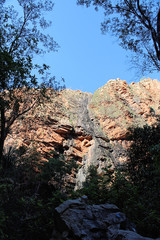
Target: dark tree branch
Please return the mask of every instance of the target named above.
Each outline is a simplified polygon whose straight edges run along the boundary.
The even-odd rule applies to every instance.
[[[91,3],[97,7],[99,6],[104,8],[105,20],[102,24],[102,31],[106,32],[111,30],[114,36],[119,36],[120,44],[123,48],[128,49],[139,54],[138,58],[143,58],[149,62],[149,68],[152,68],[152,70],[156,70],[160,71],[160,10],[160,6],[158,1],[152,1],[128,0],[123,0],[119,1],[113,0],[108,1],[108,0],[102,1],[104,0],[77,0],[77,3],[81,5],[86,5],[88,8],[91,4]],[[146,66],[145,71],[143,71],[143,66],[141,66],[143,72],[148,71]],[[150,49],[154,51],[146,51]],[[144,43],[147,47],[147,49],[145,48]],[[137,53],[137,48],[139,50]]]
[[[160,47],[159,43],[157,46],[157,36],[156,31],[153,27],[149,18],[149,17],[146,16],[140,5],[139,0],[137,0],[137,5],[138,9],[141,14],[143,18],[143,23],[146,28],[148,28],[148,29],[151,33],[152,38],[154,46],[158,60],[160,60]],[[159,21],[160,14],[158,14],[157,22],[158,21]],[[145,20],[146,22],[147,20],[148,24],[146,24]]]
[[[0,132],[1,135],[0,140],[0,160],[2,160],[4,143],[8,133],[11,126],[18,117],[26,113],[33,108],[38,100],[38,98],[36,102],[33,98],[33,103],[29,108],[25,101],[15,98],[14,91],[15,88],[28,87],[26,86],[38,87],[38,83],[35,76],[31,71],[35,68],[39,70],[39,74],[42,74],[42,78],[45,87],[49,77],[47,74],[47,68],[43,66],[41,70],[40,66],[33,63],[33,55],[39,54],[46,49],[50,52],[56,50],[56,44],[53,39],[50,35],[45,35],[43,29],[48,27],[47,22],[41,22],[41,18],[45,14],[42,12],[47,12],[52,10],[54,4],[47,0],[43,2],[43,1],[18,1],[18,5],[22,7],[23,15],[23,19],[19,18],[18,12],[14,8],[6,7],[1,4],[1,17],[0,36],[1,40],[0,45],[0,67],[1,65],[0,74]],[[19,108],[19,102],[23,103],[24,108]],[[11,109],[11,113],[8,119],[5,118],[9,112]],[[46,72],[46,77],[45,82],[43,76]],[[51,81],[55,82],[54,77]],[[43,43],[41,45],[37,43]]]
[[[159,69],[160,71],[160,64],[159,66],[158,61],[156,61],[155,55],[152,54],[150,50],[149,52],[149,49],[145,46],[146,51],[147,51],[150,58],[153,62],[156,67],[156,69]]]
[[[22,115],[23,115],[29,111],[34,107],[37,102],[37,100],[35,100],[33,104],[29,107],[23,111],[19,113],[18,114],[16,110],[16,112],[12,112],[10,119],[6,120],[5,115],[5,107],[3,103],[1,103],[0,108],[1,106],[0,112],[1,110],[1,130],[0,147],[0,162],[2,162],[3,156],[3,154],[4,142],[9,132],[9,130],[12,125],[16,119]],[[5,126],[6,125],[8,126]]]
[[[137,7],[141,15],[136,15],[140,17],[139,18],[143,21],[142,22],[145,26],[147,28],[150,30],[151,26],[150,20],[145,14],[140,5],[139,0],[137,0]],[[148,24],[146,22],[147,20]]]
[[[1,120],[1,130],[0,145],[0,163],[2,162],[3,154],[3,150],[5,138],[5,119],[6,121],[5,116],[5,110],[3,104],[3,100],[0,96],[0,106]]]
[[[23,8],[23,23],[20,30],[18,35],[15,36],[15,38],[12,43],[10,48],[9,53],[11,53],[17,49],[15,48],[17,48],[19,47],[14,48],[16,47],[14,47],[18,39],[20,38],[24,31],[24,28],[32,11],[32,10],[31,8],[29,12],[28,10],[28,14],[26,14],[27,9],[26,11],[24,6]]]
[[[160,50],[160,8],[157,15],[157,40],[159,48]]]
[[[8,135],[9,130],[11,126],[17,118],[23,115],[29,111],[34,107],[37,102],[37,100],[35,100],[33,104],[28,108],[20,113],[14,113],[14,111],[10,119],[7,124],[6,130],[5,130]]]

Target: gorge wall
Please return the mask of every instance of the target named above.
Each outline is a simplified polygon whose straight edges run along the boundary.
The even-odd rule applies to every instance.
[[[130,143],[127,138],[128,128],[130,127],[143,126],[147,124],[151,125],[155,123],[160,114],[160,83],[158,80],[146,79],[137,83],[131,83],[129,86],[126,81],[118,79],[114,80],[110,80],[102,87],[97,90],[94,94],[71,90],[67,89],[62,91],[55,95],[54,90],[47,90],[48,99],[15,121],[7,138],[5,144],[6,152],[11,147],[16,149],[23,145],[27,150],[33,147],[42,154],[45,161],[49,152],[53,150],[66,155],[66,159],[72,156],[79,165],[79,169],[76,180],[77,187],[80,187],[85,178],[89,166],[93,164],[97,166],[100,171],[109,164],[113,167],[126,161],[127,156],[126,151]]]

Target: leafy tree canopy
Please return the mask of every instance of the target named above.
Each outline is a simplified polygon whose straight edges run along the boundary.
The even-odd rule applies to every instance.
[[[57,49],[58,45],[51,36],[44,34],[44,30],[51,25],[51,22],[47,22],[44,17],[44,12],[53,10],[53,4],[51,0],[43,1],[31,0],[27,1],[23,0],[16,0],[21,8],[22,12],[20,13],[12,6],[7,6],[4,0],[1,4],[0,13],[0,64],[1,68],[0,79],[0,91],[9,90],[25,86],[33,86],[37,85],[37,80],[35,76],[32,72],[33,69],[38,68],[40,74],[44,74],[44,71],[50,68],[44,64],[42,67],[33,63],[33,56],[36,54],[43,54],[47,51],[53,51]]]
[[[33,63],[33,58],[35,55],[57,50],[58,45],[51,36],[45,33],[45,29],[51,25],[51,22],[46,20],[44,16],[47,12],[52,11],[54,5],[52,0],[17,0],[18,8],[22,10],[17,11],[13,5],[9,5],[6,0],[2,0],[0,4],[0,81],[0,104],[1,120],[0,124],[1,128],[0,137],[0,159],[2,159],[2,154],[5,140],[11,126],[18,117],[28,111],[34,106],[38,98],[34,98],[25,92],[29,89],[33,87],[44,89],[44,87],[53,87],[54,89],[60,86],[56,82],[54,77],[52,77],[48,71],[49,67],[45,64],[41,65]],[[35,74],[36,69],[39,77],[41,74],[42,80],[40,85]],[[24,94],[17,93],[15,89],[19,89],[23,90]],[[9,109],[9,113],[6,117],[6,113]]]
[[[152,72],[156,70],[156,71],[160,71],[160,2],[157,0],[153,1],[149,0],[148,1],[142,0],[77,0],[78,5],[85,5],[88,7],[91,5],[95,6],[95,9],[98,10],[98,7],[103,7],[104,11],[105,18],[103,23],[101,25],[102,33],[111,32],[112,35],[117,37],[121,46],[126,50],[130,50],[134,53],[132,60],[133,66],[139,67],[139,71],[140,69],[143,74],[146,71]]]

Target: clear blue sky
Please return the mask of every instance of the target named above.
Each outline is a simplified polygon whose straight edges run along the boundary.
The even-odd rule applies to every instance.
[[[101,35],[100,24],[103,20],[103,11],[96,12],[93,8],[88,8],[76,5],[76,0],[54,0],[55,4],[53,12],[47,15],[52,21],[52,27],[48,30],[55,40],[60,46],[58,52],[51,53],[38,58],[37,59],[38,61],[43,62],[51,66],[51,71],[59,80],[62,76],[65,80],[66,87],[76,90],[79,89],[83,91],[92,92],[92,93],[100,87],[104,85],[109,79],[119,78],[125,80],[129,83],[133,81],[137,82],[139,80],[144,76],[136,76],[136,70],[130,70],[131,64],[126,56],[128,53],[119,46],[117,40],[109,35]],[[147,77],[160,79],[160,74],[151,74],[145,75]],[[11,2],[13,1],[7,0]]]

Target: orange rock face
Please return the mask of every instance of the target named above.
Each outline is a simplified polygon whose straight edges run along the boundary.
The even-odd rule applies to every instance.
[[[46,93],[49,95],[49,100],[45,100],[44,103],[31,110],[20,118],[16,120],[11,129],[10,133],[7,138],[5,144],[5,148],[9,148],[11,146],[14,148],[18,148],[23,145],[28,148],[35,146],[37,151],[41,152],[44,158],[47,157],[47,153],[51,151],[55,151],[62,152],[69,156],[74,156],[77,160],[81,161],[82,157],[87,153],[89,148],[91,144],[92,136],[79,126],[77,126],[78,119],[81,111],[77,105],[81,103],[83,97],[90,96],[90,94],[81,92],[79,91],[65,90],[56,95],[55,95],[50,92]],[[77,131],[75,130],[77,127]]]
[[[126,156],[125,152],[130,144],[126,138],[129,127],[142,126],[146,124],[152,125],[156,122],[160,112],[160,82],[156,80],[147,79],[141,82],[128,84],[124,81],[118,79],[108,81],[105,85],[97,90],[93,95],[89,93],[84,93],[80,91],[75,91],[67,89],[60,92],[56,95],[51,89],[47,92],[49,99],[46,99],[43,103],[28,112],[15,121],[6,140],[5,145],[6,150],[11,146],[16,149],[23,145],[28,149],[35,147],[43,155],[43,159],[47,159],[48,154],[52,151],[56,151],[65,154],[68,158],[73,157],[79,163],[81,167],[77,176],[77,185],[84,180],[89,165],[93,164],[97,165],[99,171],[109,163],[114,167],[118,162],[122,163],[126,160]]]
[[[90,104],[90,108],[95,118],[97,118],[103,131],[108,137],[110,140],[114,140],[125,139],[129,127],[142,126],[146,124],[151,125],[156,122],[157,118],[160,113],[160,82],[157,80],[146,79],[146,80],[136,83],[131,83],[129,86],[126,81],[118,80],[111,80],[105,85],[97,90],[94,94]]]

